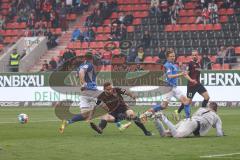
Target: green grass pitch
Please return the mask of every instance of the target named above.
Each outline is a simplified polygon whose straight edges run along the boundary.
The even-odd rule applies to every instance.
[[[134,124],[122,133],[118,131],[114,124],[109,124],[105,130],[103,135],[97,135],[86,122],[76,123],[66,128],[64,134],[59,134],[58,129],[61,122],[54,116],[54,109],[50,107],[20,108],[2,107],[0,110],[0,160],[168,160],[166,159],[179,160],[216,159],[240,159],[240,108],[220,108],[219,113],[222,119],[224,130],[227,136],[223,137],[215,137],[215,130],[212,130],[206,137],[196,138],[175,139],[171,138],[161,138],[151,122],[146,123],[146,127],[156,134],[151,137],[146,137]],[[17,122],[17,115],[22,112],[28,114],[30,118],[29,123],[22,125]],[[142,111],[143,107],[138,107],[133,110]],[[221,155],[214,157],[202,157],[200,156]],[[170,109],[165,112],[171,113],[174,109]],[[73,108],[74,113],[79,108]]]

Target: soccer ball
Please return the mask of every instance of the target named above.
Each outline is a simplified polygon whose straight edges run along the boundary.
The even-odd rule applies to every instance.
[[[29,119],[27,114],[22,113],[18,115],[18,119],[19,123],[23,124],[27,123]]]

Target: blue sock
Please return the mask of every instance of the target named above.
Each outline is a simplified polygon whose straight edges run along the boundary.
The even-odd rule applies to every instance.
[[[116,126],[119,128],[121,126],[121,122],[117,121],[119,122],[115,122]]]
[[[160,104],[155,104],[157,105],[153,105],[152,108],[154,111],[155,112],[160,111],[162,108]]]
[[[191,111],[190,105],[186,105],[184,106],[185,114],[186,118],[190,118],[190,109]]]
[[[77,114],[79,115],[75,115],[71,120],[68,120],[68,124],[74,123],[74,122],[86,120],[85,119],[81,114]]]

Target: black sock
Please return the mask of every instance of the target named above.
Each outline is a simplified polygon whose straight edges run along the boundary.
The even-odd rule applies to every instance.
[[[133,119],[136,125],[146,134],[148,132],[144,125],[142,124],[144,123],[141,123],[140,119],[137,117]]]
[[[206,107],[209,100],[205,100],[205,98],[202,103],[202,107]]]
[[[107,121],[105,120],[101,120],[99,124],[99,126],[102,130],[106,127],[107,123]]]
[[[181,112],[184,108],[184,104],[182,103],[180,107],[178,109],[178,113],[182,113]]]

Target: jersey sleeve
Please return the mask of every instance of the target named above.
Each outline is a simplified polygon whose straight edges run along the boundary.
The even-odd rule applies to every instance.
[[[217,128],[216,129],[216,135],[219,136],[223,136],[224,134],[223,133],[222,126],[222,122],[219,116],[217,116],[217,120],[215,125],[213,127]]]

